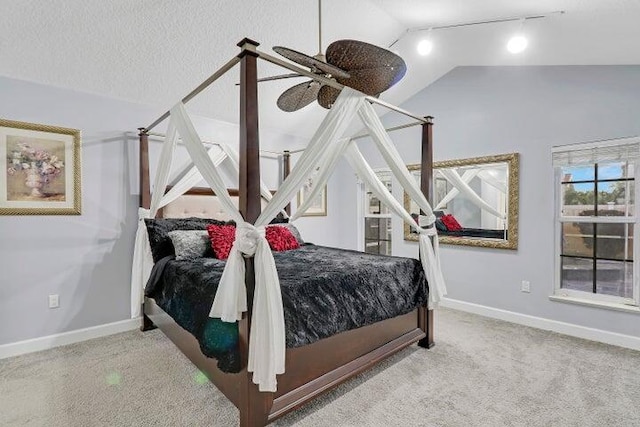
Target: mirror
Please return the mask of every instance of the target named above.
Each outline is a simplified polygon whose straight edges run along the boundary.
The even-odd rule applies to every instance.
[[[433,209],[438,219],[436,224],[440,243],[506,249],[517,249],[518,240],[519,170],[519,153],[510,153],[501,155],[435,162],[433,181]],[[404,207],[414,216],[420,213],[417,205],[411,201],[405,191],[404,198]],[[405,223],[404,234],[405,240],[418,241],[418,235]],[[420,182],[420,164],[407,166],[416,180]]]

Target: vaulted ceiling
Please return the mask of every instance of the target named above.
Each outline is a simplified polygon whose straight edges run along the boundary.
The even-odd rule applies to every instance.
[[[318,25],[317,0],[152,0],[142,1],[120,0],[99,1],[76,0],[0,0],[0,75],[119,98],[156,106],[160,115],[239,51],[235,44],[245,36],[261,42],[260,49],[270,53],[273,46],[282,45],[313,55],[318,52]],[[345,38],[357,39],[385,47],[403,35],[393,47],[407,62],[409,72],[401,82],[381,96],[389,102],[399,104],[458,65],[639,64],[640,57],[640,0],[518,0],[323,0],[322,49],[332,41]],[[283,113],[274,104],[281,92],[301,79],[260,83],[260,125],[296,135],[309,136],[326,111],[315,103],[295,113]],[[415,44],[425,33],[406,33],[407,29],[544,13],[559,10],[567,13],[525,22],[525,28],[530,40],[530,48],[518,55],[509,54],[503,46],[516,29],[514,22],[432,31],[434,51],[424,58],[416,53]],[[193,113],[231,122],[238,122],[238,102],[237,73],[231,72],[187,105]],[[259,76],[267,76],[283,72],[273,65],[260,63]]]

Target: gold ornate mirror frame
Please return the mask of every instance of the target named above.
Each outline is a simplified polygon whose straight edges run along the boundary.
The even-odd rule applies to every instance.
[[[507,213],[507,239],[502,239],[475,237],[456,237],[439,235],[439,242],[445,244],[516,250],[518,245],[519,190],[519,153],[511,153],[499,155],[434,162],[434,183],[435,181],[435,170],[443,168],[456,168],[468,166],[498,163],[506,163],[508,172],[506,215]],[[411,231],[410,225],[404,224],[404,240],[417,241],[419,236]],[[405,191],[404,196],[404,207],[411,213],[411,200]],[[407,165],[409,170],[413,173],[420,170],[420,164]]]

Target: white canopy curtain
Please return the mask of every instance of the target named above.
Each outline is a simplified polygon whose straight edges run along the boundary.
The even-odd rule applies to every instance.
[[[427,215],[428,225],[434,222],[433,212],[400,158],[373,109],[363,94],[345,87],[325,118],[292,172],[286,179],[253,225],[245,222],[227,193],[224,183],[204,148],[181,102],[171,110],[170,134],[175,138],[175,131],[180,134],[196,167],[220,199],[222,207],[237,224],[236,237],[219,284],[210,315],[229,322],[239,321],[247,308],[244,259],[242,255],[255,256],[255,289],[249,349],[248,371],[253,372],[253,382],[259,384],[259,391],[277,391],[276,375],[284,373],[286,344],[285,339],[284,319],[279,282],[272,253],[266,240],[264,227],[294,197],[308,177],[318,169],[317,184],[314,191],[324,186],[339,157],[348,149],[350,161],[363,177],[374,185],[377,179],[357,150],[353,142],[347,139],[339,139],[357,113],[361,116],[383,155],[405,188]],[[423,265],[430,285],[430,305],[438,301],[446,292],[439,265],[437,239],[434,229],[420,230],[421,234],[420,248]],[[388,192],[380,194],[381,199],[385,200],[412,225],[417,226],[408,213],[395,200],[395,206]],[[167,138],[162,155],[171,155],[175,146],[174,140]],[[163,188],[166,178],[156,176],[157,188]],[[167,168],[159,168],[158,173],[168,175]],[[433,247],[428,236],[435,236]],[[171,163],[163,157],[161,163]],[[315,197],[313,191],[310,200]]]
[[[192,161],[188,167],[187,165],[188,170],[182,177],[162,198],[160,208],[165,206],[175,200],[204,179]],[[227,165],[230,177],[238,177],[239,165],[238,154],[226,144],[222,143],[217,143],[208,150],[209,156],[216,167]],[[265,183],[261,180],[260,184],[261,196],[267,200],[271,200],[272,195]]]
[[[381,201],[420,233],[419,245],[422,264],[429,283],[429,308],[434,308],[446,293],[446,286],[440,267],[438,240],[435,228],[422,229],[421,226],[434,224],[435,217],[428,202],[402,160],[396,148],[393,144],[373,108],[368,102],[362,102],[358,112],[370,135],[395,176],[410,196],[425,214],[421,219],[424,223],[418,224],[397,200],[393,197],[368,164],[357,148],[355,141],[344,139],[339,140],[332,149],[328,149],[318,167],[319,169],[314,181],[314,186],[307,199],[290,220],[295,220],[306,211],[325,185],[337,161],[343,153],[356,173],[372,190]],[[432,246],[431,236],[434,240]]]
[[[487,169],[481,169],[477,175],[486,183],[492,186],[496,189],[502,193],[506,195],[507,191],[507,186],[505,181],[498,179],[495,175],[496,171]]]
[[[138,214],[139,220],[134,249],[134,260],[132,268],[131,307],[131,318],[141,317],[141,305],[143,301],[144,287],[148,279],[153,263],[147,232],[144,219],[155,217],[158,210],[172,202],[199,183],[203,178],[196,165],[187,166],[187,171],[176,184],[165,194],[164,190],[167,186],[169,175],[173,161],[173,152],[177,143],[177,135],[175,126],[170,126],[163,147],[154,182],[151,205],[149,209],[140,208]],[[212,163],[216,168],[227,163],[231,176],[238,176],[238,155],[227,144],[219,143],[214,145],[206,152],[206,156],[211,159]],[[269,201],[272,196],[266,185],[261,181],[261,196]]]
[[[455,188],[466,196],[472,203],[499,218],[504,219],[506,218],[506,214],[502,212],[497,211],[494,207],[490,205],[480,197],[476,193],[455,170],[450,169],[448,170],[440,170],[440,172]]]
[[[434,210],[438,210],[445,206],[461,192],[454,186],[453,187],[438,204],[434,208]],[[478,175],[479,171],[478,169],[469,170],[465,171],[461,178],[465,183],[469,182]],[[443,176],[441,170],[438,170],[438,175]]]
[[[434,218],[429,205],[424,196],[419,200],[415,200],[421,210],[426,213],[432,213],[421,217],[418,224],[408,211],[395,199],[386,186],[378,177],[368,164],[353,141],[348,144],[346,152],[347,159],[354,170],[377,198],[409,224],[420,234],[419,247],[420,259],[429,285],[429,295],[428,308],[434,308],[446,294],[446,285],[440,267],[438,235],[435,227],[423,229],[422,226],[433,224]],[[413,183],[413,188],[417,188],[417,184]],[[430,238],[433,237],[433,245]]]

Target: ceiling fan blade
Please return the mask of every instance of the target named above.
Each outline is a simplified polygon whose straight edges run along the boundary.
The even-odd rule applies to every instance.
[[[374,45],[356,40],[339,40],[328,46],[326,54],[327,62],[347,71],[352,75],[348,78],[337,77],[337,80],[341,83],[370,95],[376,95],[386,90],[398,82],[406,74],[406,65],[403,59],[392,52]]]
[[[327,63],[303,53],[284,47],[276,46],[272,49],[277,53],[286,58],[303,66],[310,68],[312,72],[316,73],[319,71],[325,74],[329,74],[334,77],[347,78],[349,77],[349,73],[336,66]]]
[[[327,85],[325,85],[320,88],[317,98],[319,104],[323,107],[327,109],[331,108],[335,102],[341,91],[340,90]]]
[[[387,68],[377,68],[371,69],[351,70],[351,78],[347,79],[337,79],[339,83],[357,90],[369,95],[378,95],[391,87],[397,81],[395,72]]]
[[[315,81],[311,80],[310,81],[299,84],[292,87],[283,92],[277,100],[277,104],[280,109],[286,112],[292,112],[300,109],[308,105],[316,99],[321,86],[321,84]]]

